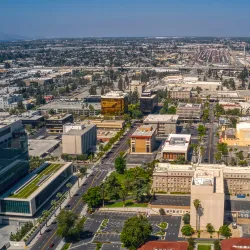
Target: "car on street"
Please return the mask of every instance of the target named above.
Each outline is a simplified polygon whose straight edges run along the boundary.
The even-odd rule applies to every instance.
[[[54,243],[53,242],[50,244],[50,248],[53,248],[54,247]]]

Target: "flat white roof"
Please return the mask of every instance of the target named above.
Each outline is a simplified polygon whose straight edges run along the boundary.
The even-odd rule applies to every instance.
[[[166,114],[160,115],[161,114],[155,115],[151,114],[147,116],[144,120],[144,122],[169,122],[173,123],[171,122],[176,122],[178,119],[179,115],[164,115]]]
[[[170,134],[166,140],[164,145],[162,149],[163,152],[187,152],[189,146],[190,138],[191,140],[191,135],[189,134]]]

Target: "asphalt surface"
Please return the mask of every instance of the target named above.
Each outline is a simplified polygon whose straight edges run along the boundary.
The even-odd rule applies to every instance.
[[[190,206],[190,196],[180,196],[172,195],[174,196],[168,195],[156,195],[154,200],[151,201],[151,204],[156,205],[162,205],[179,206]]]
[[[88,189],[95,186],[100,185],[103,180],[107,174],[109,172],[105,170],[95,170],[87,179],[84,183],[77,192],[80,195],[74,196],[72,196],[71,200],[67,203],[66,208],[66,209],[74,211],[75,213],[79,215],[82,210],[84,206],[84,204],[81,199],[82,195],[87,192]],[[62,238],[57,235],[56,232],[57,228],[57,224],[55,220],[51,225],[49,225],[45,233],[42,234],[38,240],[32,247],[31,249],[34,250],[40,249],[42,250],[51,249],[51,244],[54,244],[53,248],[57,248],[55,247],[61,242]]]
[[[79,215],[84,207],[84,203],[81,200],[82,195],[86,193],[89,188],[100,185],[110,170],[114,167],[114,163],[115,159],[119,154],[120,152],[124,151],[124,152],[128,149],[129,145],[128,146],[127,141],[130,135],[136,130],[136,126],[127,132],[116,144],[114,148],[109,152],[108,156],[103,159],[102,162],[95,167],[93,174],[89,175],[87,179],[77,192],[80,195],[73,196],[66,206],[65,208],[73,211]],[[50,225],[48,226],[47,231],[40,236],[38,240],[31,248],[33,250],[44,250],[51,249],[50,245],[54,243],[53,248],[54,249],[58,246],[62,239],[61,237],[57,236],[56,232],[57,228],[56,220]],[[92,227],[91,230],[96,231]]]

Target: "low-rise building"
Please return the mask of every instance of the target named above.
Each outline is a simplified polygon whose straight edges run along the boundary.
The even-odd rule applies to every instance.
[[[178,157],[184,157],[186,161],[187,159],[188,161],[188,156],[190,147],[191,135],[189,134],[170,134],[166,140],[161,152],[162,158],[169,161],[174,161],[178,159]]]
[[[220,142],[222,142],[226,143],[230,146],[249,146],[250,144],[250,122],[248,121],[244,122],[240,122],[236,124],[236,129],[232,128],[230,128],[223,130],[220,134]]]
[[[0,95],[0,109],[6,110],[10,109],[15,108],[17,107],[18,103],[19,102],[23,101],[23,96],[20,94],[3,94],[5,95]]]
[[[97,130],[96,125],[88,124],[68,124],[63,127],[64,132],[62,136],[62,152],[65,154],[76,155],[80,155],[86,153],[88,153],[91,147],[95,146],[97,142]]]
[[[140,101],[140,111],[145,114],[149,114],[153,112],[155,112],[154,111],[158,105],[158,99],[156,94],[154,94],[150,91],[146,92],[144,92],[141,94]]]
[[[185,87],[187,88],[181,87],[173,87],[168,90],[169,94],[169,96],[171,99],[178,100],[184,100],[182,101],[186,100],[186,101],[190,100],[191,96],[191,92],[192,88]]]
[[[137,249],[140,250],[159,250],[157,249],[166,250],[187,250],[188,248],[188,243],[186,242],[177,242],[159,241],[150,241],[146,243],[139,248]]]
[[[106,94],[101,97],[101,111],[103,115],[122,115],[128,111],[128,96],[127,94],[122,92],[123,91],[112,91]]]
[[[189,121],[198,122],[200,121],[203,113],[202,106],[201,104],[182,103],[181,103],[177,106],[176,113],[179,117],[179,120],[185,122]]]
[[[221,241],[221,250],[237,250],[246,249],[250,249],[250,239],[248,238],[231,238],[229,239],[225,239]]]
[[[176,133],[177,122],[178,120],[178,115],[155,115],[151,114],[146,117],[143,122],[146,125],[150,125],[157,129],[157,135],[161,137],[165,137],[168,135],[172,133]]]
[[[111,120],[95,119],[88,119],[90,120],[85,120],[84,123],[89,124],[87,123],[93,124],[97,126],[97,129],[106,130],[119,130],[124,128],[125,124],[125,120]]]
[[[143,154],[148,153],[152,153],[155,148],[156,144],[156,129],[149,125],[144,125],[140,127],[136,129],[136,130],[130,137],[130,143],[131,151],[130,151],[133,155],[133,153],[137,154],[139,153]]]
[[[72,114],[67,114],[61,113],[63,114],[58,114],[50,116],[47,120],[46,118],[46,129],[51,133],[62,133],[63,131],[63,126],[68,123],[72,123],[73,122],[73,118]]]

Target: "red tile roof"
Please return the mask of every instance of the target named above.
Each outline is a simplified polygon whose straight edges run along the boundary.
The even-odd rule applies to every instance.
[[[231,239],[226,239],[221,242],[221,246],[222,250],[240,250],[245,249],[242,247],[248,247],[250,250],[250,239],[248,238],[229,238]]]
[[[186,242],[177,242],[159,241],[152,241],[148,242],[139,248],[137,249],[140,250],[155,250],[159,249],[164,250],[187,250],[188,248],[188,243]]]

